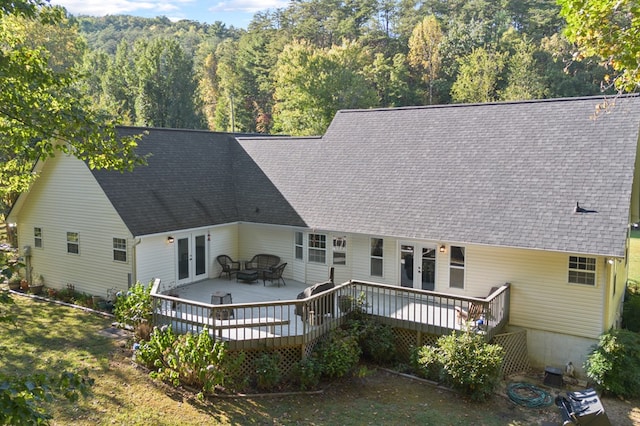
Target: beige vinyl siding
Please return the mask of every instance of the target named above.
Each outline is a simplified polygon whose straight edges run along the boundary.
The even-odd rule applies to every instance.
[[[163,291],[176,287],[175,254],[175,242],[171,244],[167,242],[167,235],[158,236],[142,237],[136,248],[137,280],[144,284],[147,284],[156,278],[161,278],[161,288]]]
[[[43,234],[43,248],[32,249],[32,260],[34,276],[42,274],[47,286],[62,289],[71,284],[79,291],[96,295],[106,296],[109,289],[123,290],[127,288],[132,268],[132,237],[126,227],[84,163],[72,157],[60,154],[45,163],[40,177],[34,184],[28,196],[30,201],[24,204],[18,225],[19,247],[34,246],[33,227],[41,227]],[[113,261],[113,237],[127,239],[127,263]],[[67,232],[77,232],[79,236],[79,255],[67,253]]]
[[[609,284],[605,291],[606,291],[608,304],[606,304],[604,329],[608,329],[612,327],[618,327],[621,319],[622,310],[621,306],[625,292],[628,273],[627,267],[625,266],[624,259],[617,261],[617,260],[612,264],[607,264],[607,275]]]
[[[212,228],[210,231],[209,252],[210,259],[209,260],[209,277],[216,278],[220,275],[221,268],[219,264],[216,260],[217,256],[222,255],[228,255],[234,260],[240,260],[240,257],[238,253],[238,241],[239,227],[237,223]]]
[[[283,277],[292,279],[293,275],[293,271],[291,267],[294,259],[294,230],[289,228],[277,226],[242,223],[238,225],[238,233],[239,239],[238,246],[242,248],[239,257],[242,260],[250,260],[255,254],[273,254],[280,257],[282,263],[287,261],[288,264],[283,273]],[[326,278],[326,266],[325,268],[325,280]]]
[[[534,329],[547,330],[582,337],[597,338],[603,331],[605,276],[603,272],[605,260],[597,257],[596,268],[596,286],[568,284],[568,264],[569,254],[517,249],[468,246],[467,275],[468,291],[469,295],[485,295],[487,288],[507,282],[512,283],[511,294],[510,324]]]

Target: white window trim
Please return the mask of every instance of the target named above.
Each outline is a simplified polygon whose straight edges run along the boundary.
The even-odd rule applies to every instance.
[[[34,248],[40,249],[44,248],[43,243],[43,232],[42,227],[34,227]],[[36,229],[39,230],[40,234],[39,238],[36,234]],[[40,245],[37,244],[37,241],[41,242],[40,243]]]
[[[128,253],[127,238],[113,237],[112,240],[112,259],[114,262],[121,263],[128,263],[129,255],[128,257]],[[126,260],[122,260],[116,259],[115,253],[117,252],[123,252]],[[115,244],[117,242],[114,240],[120,240],[124,241],[124,248],[117,248]]]
[[[370,259],[369,269],[369,273],[371,277],[384,277],[384,239],[380,237],[370,237],[369,241]],[[371,244],[374,239],[382,241],[382,255],[380,256],[374,255],[372,252],[372,246]],[[381,275],[373,275],[372,270],[373,260],[375,259],[381,261]]]
[[[327,235],[318,233],[309,233],[307,238],[308,244],[307,250],[308,260],[309,263],[322,264],[327,265]],[[324,247],[317,247],[312,245],[311,238],[313,236],[324,237]],[[320,252],[324,252],[324,263],[316,260],[312,260],[317,256],[311,256],[311,250]],[[321,242],[322,238],[319,239]]]
[[[569,285],[575,285],[583,287],[597,287],[598,281],[598,258],[590,256],[570,255],[568,259],[567,268],[567,281]],[[592,259],[594,268],[593,270],[569,268],[573,258],[580,259],[578,258]],[[584,283],[574,282],[569,280],[569,273],[572,271],[582,273],[589,274],[593,276],[593,284],[588,283]]]
[[[66,234],[66,250],[67,254],[76,255],[80,255],[80,242],[79,233],[74,231],[67,231]],[[77,252],[73,252],[69,251],[69,244],[75,244],[77,247]],[[69,238],[70,234],[74,234],[76,235],[77,241],[70,241]]]
[[[449,264],[449,288],[461,290],[465,289],[466,283],[466,274],[467,252],[466,247],[462,246],[449,246],[449,260],[448,258]],[[451,260],[451,256],[453,252],[453,247],[458,247],[463,249],[464,257],[463,262],[463,266],[453,265]],[[462,287],[455,287],[451,285],[451,269],[462,270],[463,272],[463,278]]]

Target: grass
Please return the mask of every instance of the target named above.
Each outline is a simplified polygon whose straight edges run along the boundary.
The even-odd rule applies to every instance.
[[[528,425],[528,413],[501,400],[481,405],[461,401],[459,396],[423,383],[374,369],[367,369],[365,376],[325,384],[323,393],[282,396],[231,398],[217,397],[199,401],[191,394],[151,380],[146,373],[131,361],[130,341],[103,336],[100,332],[110,326],[111,319],[62,306],[14,295],[17,325],[2,328],[1,368],[3,372],[21,374],[36,371],[54,372],[87,368],[95,382],[89,397],[74,404],[63,401],[52,403],[48,408],[54,416],[53,425],[187,425],[210,424],[233,425],[239,424],[270,425],[320,425],[405,424],[410,421],[422,424],[455,425],[479,424],[486,425]]]

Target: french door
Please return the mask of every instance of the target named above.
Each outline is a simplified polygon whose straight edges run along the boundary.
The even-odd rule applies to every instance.
[[[422,244],[400,244],[400,280],[401,286],[406,287],[433,291],[435,287],[436,245]]]
[[[177,271],[177,281],[178,285],[186,284],[197,280],[206,278],[207,274],[207,254],[206,235],[193,234],[177,237],[176,253]]]

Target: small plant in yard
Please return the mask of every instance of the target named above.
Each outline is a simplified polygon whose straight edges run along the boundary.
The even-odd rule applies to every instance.
[[[444,380],[455,389],[459,390],[473,399],[479,401],[487,399],[492,395],[500,380],[500,371],[505,350],[501,346],[486,343],[483,336],[468,330],[462,333],[453,333],[439,338],[435,349],[426,349],[421,352],[427,371],[439,363],[442,367]]]
[[[587,376],[603,391],[622,397],[631,398],[640,396],[640,334],[622,329],[615,329],[601,335],[598,345],[593,348],[584,365]]]
[[[335,329],[328,334],[325,339],[321,342],[316,350],[318,360],[322,367],[323,374],[329,377],[334,378],[342,377],[353,370],[359,362],[361,351],[357,340],[355,336],[342,329]]]
[[[136,361],[153,370],[150,376],[178,387],[182,385],[189,386],[200,390],[199,396],[213,393],[216,387],[230,384],[226,380],[229,371],[233,371],[235,365],[241,363],[243,359],[227,360],[226,345],[222,342],[215,342],[206,328],[196,335],[189,333],[177,336],[168,325],[161,328],[155,328],[151,334],[149,341],[140,343],[135,352]]]
[[[138,282],[125,293],[118,293],[116,299],[114,312],[116,319],[119,323],[131,326],[139,337],[144,340],[149,339],[150,325],[152,318],[152,299],[150,294],[152,285],[146,286]]]
[[[282,375],[279,364],[280,360],[280,355],[276,353],[264,353],[254,361],[254,365],[258,388],[262,390],[272,390],[280,383]]]

